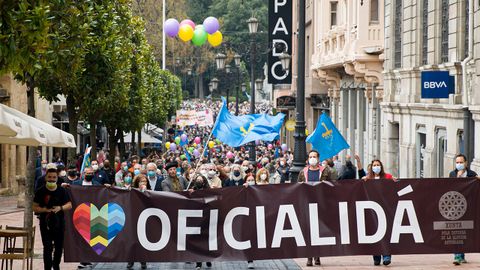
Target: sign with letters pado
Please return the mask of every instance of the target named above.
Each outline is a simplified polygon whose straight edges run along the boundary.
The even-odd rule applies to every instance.
[[[272,48],[268,55],[268,83],[273,84],[291,84],[291,72],[283,70],[279,57],[284,51],[292,55],[291,49],[292,45],[292,0],[269,0],[269,43]]]
[[[448,98],[450,94],[455,94],[455,81],[454,76],[450,76],[448,71],[423,71],[421,74],[421,82],[422,86],[421,98]]]

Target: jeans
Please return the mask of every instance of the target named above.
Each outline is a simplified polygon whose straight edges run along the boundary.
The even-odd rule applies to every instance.
[[[64,230],[63,225],[61,228],[53,230],[47,230],[46,224],[40,224],[40,229],[43,246],[44,246],[43,251],[43,255],[44,269],[47,270],[52,270],[50,269],[59,270],[60,268],[60,264],[63,251],[64,235]],[[52,252],[53,254],[53,260],[52,257]]]

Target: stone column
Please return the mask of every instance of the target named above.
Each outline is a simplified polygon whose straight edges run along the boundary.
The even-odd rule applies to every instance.
[[[358,138],[357,142],[358,148],[357,146],[356,151],[360,157],[361,160],[364,160],[365,149],[364,138],[364,129],[366,124],[365,121],[365,117],[364,117],[366,113],[365,106],[365,102],[364,89],[360,88],[358,89],[357,90],[357,120],[356,118],[357,124],[357,138]]]
[[[339,107],[339,111],[341,111],[341,114],[339,114],[339,121],[341,125],[340,130],[343,135],[343,136],[347,136],[347,121],[346,117],[347,117],[349,112],[348,107],[348,96],[347,89],[342,87],[341,89]],[[345,155],[343,151],[341,155],[340,156],[343,163],[346,160],[344,159]]]
[[[352,156],[354,155],[356,150],[355,141],[355,135],[356,131],[355,127],[357,119],[356,115],[355,114],[357,113],[356,106],[357,101],[356,100],[357,93],[356,89],[350,88],[349,87],[348,94],[349,92],[348,106],[349,110],[348,121],[348,136],[347,140],[350,146],[350,151],[349,151]]]

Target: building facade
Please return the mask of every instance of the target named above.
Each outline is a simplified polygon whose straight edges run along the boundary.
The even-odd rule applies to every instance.
[[[313,76],[327,89],[331,118],[350,145],[350,149],[342,152],[341,157],[344,157],[346,153],[353,154],[358,153],[364,162],[380,157],[381,149],[381,112],[379,104],[383,101],[384,82],[383,77],[384,37],[384,1],[380,0],[341,0],[335,1],[322,0],[315,1],[313,21],[315,32],[313,36],[314,43],[312,47],[313,53],[309,66]],[[312,120],[316,121],[317,116],[315,110],[312,110]]]
[[[388,171],[403,178],[418,177],[445,177],[454,167],[454,158],[457,153],[466,154],[474,170],[480,170],[480,92],[473,90],[480,88],[480,17],[479,2],[472,0],[385,0],[385,35],[384,92],[381,107],[381,157]],[[446,98],[422,98],[422,73],[429,71],[447,71],[455,80],[455,91]]]

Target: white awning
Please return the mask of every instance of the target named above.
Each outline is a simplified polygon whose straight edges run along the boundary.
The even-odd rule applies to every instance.
[[[5,144],[11,144],[33,146],[46,146],[64,148],[69,148],[67,147],[75,148],[76,146],[73,135],[70,134],[42,121],[7,106],[0,104],[5,114],[18,120],[23,121],[25,128],[22,128],[21,132],[17,132],[16,135],[11,135],[0,133],[0,143]]]
[[[144,143],[160,143],[162,142],[154,137],[153,137],[142,131],[141,138],[141,142]],[[124,142],[127,143],[131,143],[132,141],[132,133],[127,133],[124,137]],[[135,141],[137,141],[138,135],[138,133],[135,133]]]
[[[24,121],[17,117],[6,112],[6,111],[5,107],[9,107],[2,104],[0,104],[0,136],[16,136],[17,134],[22,132],[22,130],[26,130],[27,125]]]

